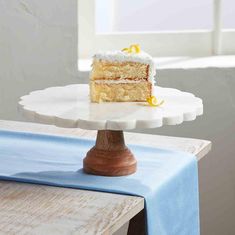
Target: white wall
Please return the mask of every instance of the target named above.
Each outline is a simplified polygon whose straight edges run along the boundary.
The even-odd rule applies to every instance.
[[[79,79],[76,68],[77,60],[77,31],[76,27],[77,21],[77,0],[0,0],[0,119],[20,120],[20,116],[17,111],[17,102],[19,97],[33,90],[51,86],[85,82]],[[213,149],[207,158],[203,159],[199,166],[200,176],[201,214],[202,235],[235,235],[234,219],[235,213],[235,133],[235,69],[207,69],[196,70],[164,70],[158,71],[158,83],[163,86],[169,86],[192,92],[203,99],[205,107],[204,114],[195,121],[172,127],[165,127],[154,130],[143,130],[150,133],[201,138],[213,140]]]
[[[17,101],[20,96],[27,93],[32,90],[39,89],[49,86],[60,85],[77,82],[77,0],[0,0],[0,108],[0,117],[6,119],[17,119]]]

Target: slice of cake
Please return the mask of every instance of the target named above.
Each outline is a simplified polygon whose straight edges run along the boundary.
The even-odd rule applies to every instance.
[[[152,57],[146,53],[140,50],[139,45],[133,45],[129,47],[131,48],[126,48],[121,51],[108,52],[104,52],[98,53],[94,55],[93,60],[92,69],[90,77],[90,96],[91,102],[123,102],[146,101],[146,99],[152,95],[153,78],[155,74],[154,63]]]

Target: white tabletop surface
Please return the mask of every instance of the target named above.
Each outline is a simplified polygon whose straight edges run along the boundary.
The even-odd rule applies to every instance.
[[[49,187],[51,186],[16,183],[4,181],[0,181],[0,234],[15,234],[20,235],[31,234],[40,234],[53,235],[64,234],[68,235],[76,233],[80,235],[109,235],[113,234],[118,235],[124,235],[126,230],[125,224],[139,212],[144,208],[144,199],[139,197],[98,192],[86,190],[78,190],[67,188]],[[204,140],[173,137],[146,134],[130,133],[126,132],[125,136],[128,143],[144,145],[161,148],[165,148],[188,152],[195,155],[199,161],[211,150],[211,142]],[[12,131],[19,131],[83,138],[94,139],[96,135],[96,131],[84,130],[77,128],[60,128],[50,125],[44,125],[33,123],[16,122],[0,120],[0,129]],[[141,227],[142,222],[138,223]]]
[[[143,102],[96,103],[91,103],[89,99],[89,87],[85,84],[75,84],[62,87],[53,87],[43,90],[33,91],[28,95],[21,97],[19,104],[24,116],[30,120],[47,124],[51,124],[62,127],[73,128],[78,127],[84,129],[103,130],[107,129],[112,130],[123,130],[161,127],[163,125],[174,125],[182,123],[184,121],[193,121],[198,115],[202,115],[203,111],[203,107],[202,100],[189,93],[170,88],[164,88],[156,86],[154,92],[155,96],[160,100],[165,100],[164,104],[160,107],[152,107]]]

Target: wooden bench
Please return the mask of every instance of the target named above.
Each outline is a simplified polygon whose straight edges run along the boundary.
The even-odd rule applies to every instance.
[[[144,198],[138,197],[90,191],[28,184],[0,181],[0,235],[5,234],[11,235],[15,234],[19,235],[24,234],[41,234],[52,235],[63,234],[112,235],[110,234],[121,235],[125,234],[132,235],[137,235],[144,234]],[[207,154],[211,148],[211,142],[204,140],[163,136],[145,134],[127,133],[125,135],[127,143],[131,143],[178,150],[184,151],[194,154],[199,160]],[[0,129],[9,130],[31,132],[70,136],[92,139],[96,138],[96,132],[92,131],[77,129],[67,129],[44,125],[0,120]]]

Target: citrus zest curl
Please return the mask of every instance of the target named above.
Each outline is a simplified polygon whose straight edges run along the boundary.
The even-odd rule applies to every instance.
[[[147,100],[148,104],[152,107],[158,107],[162,105],[163,105],[164,101],[165,100],[163,100],[159,102],[155,96],[151,96],[147,98]]]
[[[131,44],[129,48],[123,48],[122,51],[125,52],[132,54],[130,53],[136,53],[137,54],[141,52],[141,49],[139,45],[137,44],[132,44],[132,46]]]

